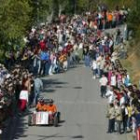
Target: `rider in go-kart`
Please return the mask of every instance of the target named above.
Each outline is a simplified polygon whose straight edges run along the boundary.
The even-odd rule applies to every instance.
[[[55,113],[57,112],[57,108],[56,105],[53,104],[54,102],[51,98],[47,104],[45,103],[43,98],[41,98],[37,104],[36,109],[38,111],[46,111],[54,114]]]
[[[48,112],[52,112],[53,114],[57,112],[57,108],[56,105],[55,105],[53,100],[51,99],[50,98],[48,105],[47,106],[47,110]]]
[[[44,103],[44,99],[42,97],[37,104],[36,106],[36,110],[40,112],[41,111],[47,111],[47,105]]]
[[[55,105],[53,100],[51,99],[50,99],[47,105],[47,110],[49,113],[49,117],[51,122],[53,120],[56,113],[57,113],[57,109],[56,105]],[[60,114],[59,115],[60,117]]]
[[[40,98],[36,106],[36,111],[32,112],[34,113],[30,115],[29,116],[28,122],[29,120],[29,126],[38,124],[44,124],[42,123],[47,124],[53,124],[54,126],[58,126],[58,124],[60,121],[60,114],[61,116],[60,112],[57,111],[57,108],[55,104],[54,106],[54,101],[51,99],[45,99],[41,98],[41,100]],[[38,117],[37,111],[39,114],[39,116],[41,115],[48,118],[45,118],[49,121],[47,122],[48,121],[44,122],[40,122],[40,119],[35,119],[38,118]],[[46,112],[47,114],[44,113]],[[42,117],[39,117],[40,118]],[[44,121],[44,118],[43,119]]]
[[[42,111],[47,112],[45,111],[49,112],[49,116],[50,120],[53,120],[53,118],[56,112],[57,112],[57,108],[56,105],[52,104],[55,102],[51,99],[50,98],[47,104],[43,101],[45,100],[41,98],[38,103],[36,107],[36,109],[38,112]]]

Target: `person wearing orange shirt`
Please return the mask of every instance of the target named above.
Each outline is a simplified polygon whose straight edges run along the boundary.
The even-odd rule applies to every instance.
[[[47,105],[45,104],[43,99],[42,99],[37,103],[36,108],[36,110],[39,111],[49,111],[47,109]]]
[[[57,111],[57,109],[56,105],[53,104],[54,101],[51,99],[50,98],[49,104],[47,106],[47,110],[48,112],[52,112],[54,115]]]
[[[107,16],[108,26],[110,28],[112,28],[112,24],[113,16],[111,12],[109,12],[108,14],[107,12]]]
[[[50,123],[53,119],[54,119],[54,117],[57,112],[56,104],[55,106],[53,103],[54,102],[51,98],[47,106],[47,112],[49,112]]]

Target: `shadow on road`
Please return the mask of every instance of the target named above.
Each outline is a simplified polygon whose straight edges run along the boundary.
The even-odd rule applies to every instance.
[[[67,85],[68,83],[67,82],[63,82],[59,81],[56,79],[42,79],[44,85],[44,89],[43,92],[49,93],[53,93],[57,90],[55,89],[61,88],[65,88],[65,87],[61,85]]]
[[[26,137],[28,136],[23,134],[27,131],[28,128],[26,127],[27,125],[26,121],[25,123],[25,119],[24,117],[20,117],[16,116],[15,118],[11,118],[11,120],[8,125],[5,129],[6,130],[3,130],[2,140],[9,140],[20,139],[22,137]]]
[[[61,124],[67,122],[64,120],[60,120],[59,124],[60,123]]]
[[[49,136],[41,135],[37,135],[29,134],[30,136],[34,136],[40,138],[37,140],[44,140],[52,138],[64,138],[77,139],[82,139],[85,138],[81,135],[73,136],[62,136],[58,134],[54,134]]]
[[[82,87],[78,86],[76,87],[73,88],[75,89],[82,89]]]
[[[46,84],[50,86],[60,85],[65,84],[69,84],[66,82],[62,82],[57,80],[59,79],[43,79],[44,86]]]
[[[73,136],[72,139],[81,139],[85,138],[81,135],[77,135],[79,136]]]
[[[13,139],[20,139],[22,137],[26,138],[28,136],[24,134],[25,132],[26,130],[27,132],[28,127],[27,126],[27,122],[25,122],[25,118],[24,117],[20,117],[22,118],[19,118],[18,122],[16,123],[18,123],[15,130],[14,137]]]

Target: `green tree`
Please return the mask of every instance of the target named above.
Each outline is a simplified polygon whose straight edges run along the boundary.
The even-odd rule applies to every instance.
[[[16,41],[14,40],[19,40],[25,35],[27,30],[30,25],[30,18],[31,20],[30,14],[32,10],[29,4],[29,1],[27,0],[1,0],[0,9],[0,45],[5,45],[10,41],[12,43]]]
[[[61,13],[66,11],[70,9],[70,7],[69,9],[70,5],[69,0],[58,0],[59,4],[59,15],[61,15]]]
[[[30,0],[30,7],[32,7],[32,23],[36,25],[40,22],[45,22],[47,18],[47,15],[48,17],[51,13],[53,9],[52,10],[52,6],[53,0]]]
[[[89,4],[88,0],[87,1],[85,0],[77,0],[77,10],[80,11],[86,11],[88,8]]]
[[[140,21],[140,9],[139,11],[140,7],[140,0],[137,0],[133,2],[133,6],[130,12],[128,19],[128,24],[131,29],[135,32],[135,37],[136,35],[138,39],[140,35],[140,23],[139,25]]]

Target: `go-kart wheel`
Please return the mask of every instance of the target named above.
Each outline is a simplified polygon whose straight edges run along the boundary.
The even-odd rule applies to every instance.
[[[53,122],[55,127],[59,126],[58,125],[58,117],[56,116],[55,115],[54,120]]]
[[[61,115],[59,111],[57,114],[58,119],[58,123],[62,122],[61,121]]]

